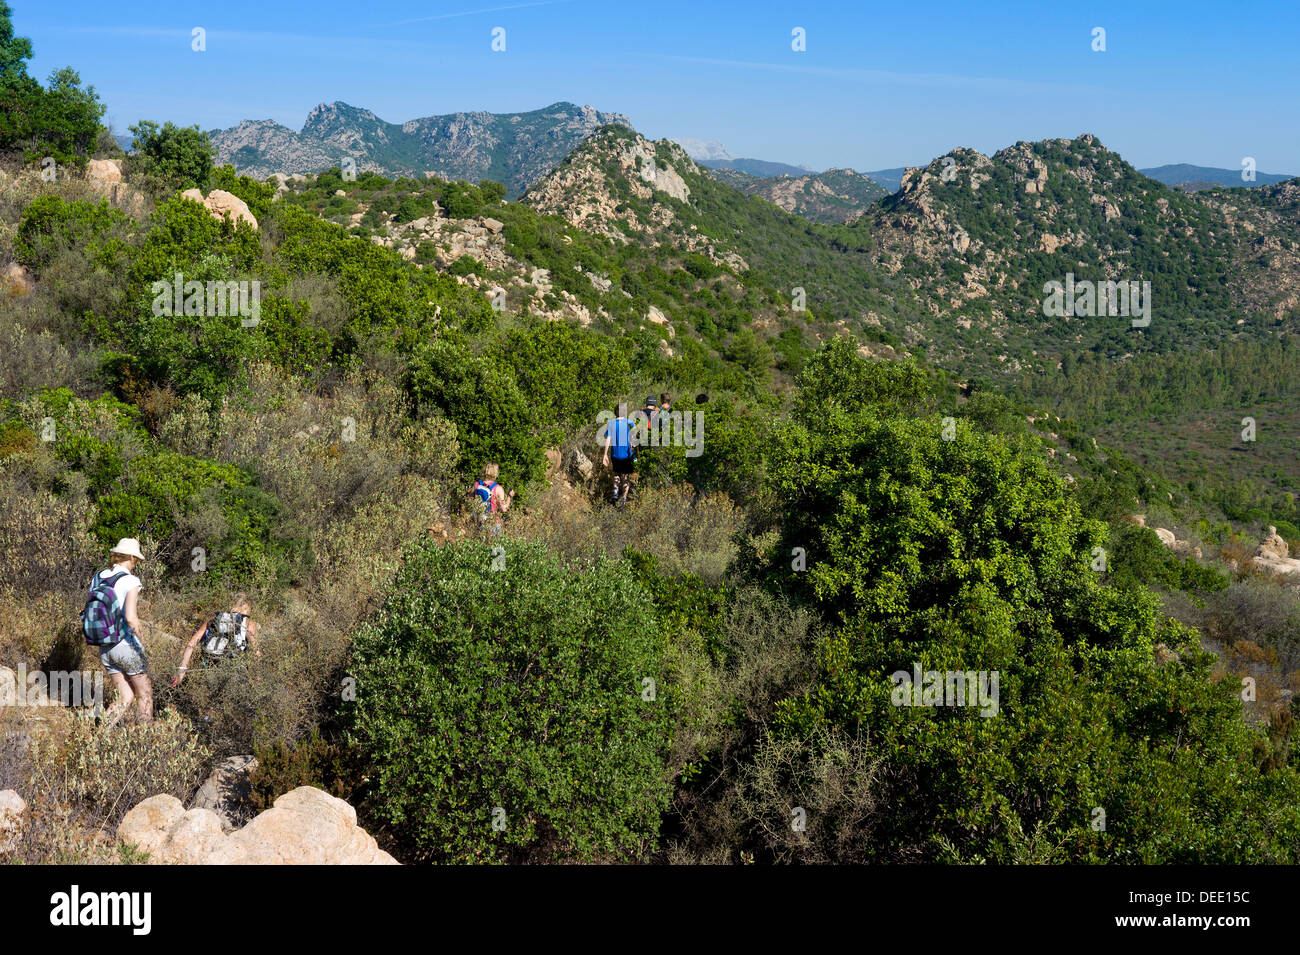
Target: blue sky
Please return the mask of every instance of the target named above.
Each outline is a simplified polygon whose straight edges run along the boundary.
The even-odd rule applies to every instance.
[[[825,168],[840,165],[862,170],[920,164],[962,145],[988,153],[1014,142],[1092,133],[1139,168],[1177,161],[1239,169],[1243,156],[1255,157],[1260,171],[1300,174],[1300,1],[1264,0],[1250,4],[1132,0],[1125,2],[927,0],[923,3],[696,3],[575,0],[412,2],[408,0],[320,0],[314,3],[45,0],[9,0],[17,32],[35,43],[34,75],[70,64],[97,88],[119,133],[141,118],[218,128],[269,117],[297,130],[313,104],[338,100],[369,109],[390,122],[455,111],[515,112],[565,100],[627,114],[638,129],[652,138],[684,136],[722,141],[733,154]],[[206,52],[190,49],[194,27],[207,30]],[[791,50],[791,30],[806,30],[806,52]],[[1093,28],[1106,29],[1106,52],[1092,51]],[[491,51],[494,27],[505,28],[505,52]]]

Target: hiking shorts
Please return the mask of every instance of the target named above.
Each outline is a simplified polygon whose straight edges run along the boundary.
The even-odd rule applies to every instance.
[[[611,458],[613,473],[620,475],[626,475],[636,473],[636,459],[632,456],[625,458]]]
[[[109,675],[120,673],[127,676],[139,675],[148,671],[148,664],[144,649],[134,634],[130,634],[116,644],[101,650],[100,661]]]

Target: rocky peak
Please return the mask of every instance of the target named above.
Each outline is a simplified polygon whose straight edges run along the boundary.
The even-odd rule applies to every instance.
[[[246,121],[233,128],[212,133],[220,162],[230,162],[241,171],[262,179],[276,173],[287,175],[322,171],[349,156],[360,169],[374,170],[390,177],[432,174],[441,178],[480,181],[486,178],[504,179],[509,195],[515,196],[561,162],[567,154],[605,124],[631,125],[626,116],[563,102],[529,112],[501,115],[479,111],[421,117],[396,124],[383,120],[369,110],[338,102],[314,106],[298,133],[274,123]]]

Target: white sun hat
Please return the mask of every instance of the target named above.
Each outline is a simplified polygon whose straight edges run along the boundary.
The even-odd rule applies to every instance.
[[[145,558],[141,550],[138,540],[133,538],[123,538],[111,549],[111,553],[126,556],[133,556],[140,560],[144,560]]]

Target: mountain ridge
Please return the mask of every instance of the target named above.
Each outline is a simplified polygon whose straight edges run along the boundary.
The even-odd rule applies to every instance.
[[[219,163],[230,163],[239,171],[260,179],[276,174],[316,173],[351,160],[359,171],[372,171],[391,177],[493,180],[504,182],[509,196],[518,195],[604,124],[632,125],[625,115],[561,101],[536,110],[514,113],[464,112],[418,117],[399,124],[385,121],[371,111],[338,101],[313,107],[298,132],[272,120],[245,120],[236,126],[210,132]]]

